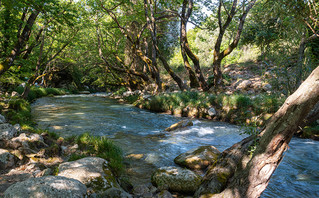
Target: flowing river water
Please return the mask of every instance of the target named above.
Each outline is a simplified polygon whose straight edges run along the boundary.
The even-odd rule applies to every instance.
[[[136,108],[130,105],[120,104],[115,100],[103,97],[103,95],[69,95],[65,96],[51,97],[38,99],[32,106],[32,112],[34,119],[40,128],[47,129],[55,132],[64,137],[81,134],[85,132],[98,136],[106,136],[114,141],[117,145],[121,147],[126,155],[132,156],[128,166],[132,182],[138,184],[150,182],[150,177],[152,173],[156,168],[164,166],[175,166],[173,159],[181,153],[185,152],[193,148],[204,145],[213,145],[221,151],[231,146],[245,137],[244,135],[240,135],[241,128],[237,126],[221,122],[216,122],[204,120],[193,120],[194,126],[184,129],[171,132],[164,132],[164,129],[177,122],[185,118],[175,117],[170,115],[154,113]],[[289,149],[286,153],[284,158],[272,177],[269,185],[262,196],[271,198],[278,197],[297,197],[302,198],[315,197],[319,197],[319,142],[307,139],[293,138],[289,145]]]

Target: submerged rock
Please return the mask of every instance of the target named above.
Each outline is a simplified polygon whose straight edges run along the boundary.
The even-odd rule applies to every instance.
[[[187,168],[194,169],[206,169],[207,167],[215,162],[220,154],[219,150],[213,146],[201,146],[199,147],[191,150],[181,154],[174,159],[174,162],[179,165]]]
[[[171,131],[182,128],[190,126],[193,126],[193,122],[191,121],[190,121],[185,120],[181,121],[172,125],[169,127],[164,130],[166,131]]]
[[[55,198],[59,197],[68,198],[82,198],[86,196],[86,190],[87,192],[86,186],[77,180],[64,177],[56,176],[47,176],[45,177],[33,178],[14,184],[7,189],[4,193],[4,198]]]
[[[161,167],[152,175],[151,179],[153,184],[156,186],[161,190],[168,190],[183,193],[187,193],[192,194],[196,191],[199,186],[201,182],[201,177],[190,170],[177,167]]]
[[[120,187],[111,171],[107,166],[107,161],[101,158],[97,157],[87,157],[74,161],[70,162],[66,162],[59,165],[59,171],[58,175],[78,180],[90,188],[95,192],[101,192],[113,187],[119,188]]]

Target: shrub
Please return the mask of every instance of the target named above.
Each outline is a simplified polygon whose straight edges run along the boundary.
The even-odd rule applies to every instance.
[[[115,92],[114,91],[114,95],[121,95],[128,90],[124,87],[122,87],[119,89]]]

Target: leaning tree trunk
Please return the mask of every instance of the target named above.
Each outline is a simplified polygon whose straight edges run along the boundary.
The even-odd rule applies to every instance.
[[[307,117],[319,100],[319,67],[317,67],[311,74],[291,96],[287,98],[287,99],[280,109],[275,113],[265,128],[258,137],[258,144],[256,149],[248,163],[244,163],[247,155],[243,154],[242,147],[243,143],[239,143],[237,149],[230,149],[232,151],[232,157],[237,156],[237,158],[233,161],[229,160],[230,164],[234,162],[237,168],[233,169],[235,166],[231,166],[229,172],[225,171],[225,174],[219,175],[221,179],[226,179],[225,186],[218,189],[206,189],[202,186],[210,187],[208,184],[209,182],[207,174],[202,185],[196,193],[196,197],[241,197],[254,198],[259,197],[266,188],[272,175],[281,161],[291,139],[293,135],[299,128],[305,125]],[[219,166],[218,162],[215,166]],[[238,159],[240,155],[241,160]],[[229,179],[226,178],[230,175]]]

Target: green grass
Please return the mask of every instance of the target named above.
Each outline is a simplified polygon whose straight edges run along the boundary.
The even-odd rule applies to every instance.
[[[31,87],[31,89],[27,98],[27,100],[21,99],[23,98],[14,97],[10,98],[9,102],[7,104],[8,108],[6,109],[4,113],[11,124],[17,124],[17,123],[26,128],[32,129],[31,125],[33,125],[32,121],[31,120],[31,110],[30,103],[36,99],[42,97],[50,95],[62,95],[67,93],[67,91],[62,89],[52,88],[47,88]],[[17,87],[16,90],[19,94],[23,94],[24,88],[22,87]],[[1,104],[1,108],[6,105],[5,103]]]
[[[241,125],[246,124],[247,120],[252,120],[248,122],[252,124],[255,116],[262,120],[259,125],[263,124],[266,119],[264,115],[267,114],[272,114],[276,112],[283,103],[285,98],[277,95],[273,95],[261,94],[257,96],[254,96],[242,94],[234,94],[230,95],[222,94],[217,95],[190,91],[188,92],[166,93],[153,96],[146,100],[141,97],[136,96],[132,97],[128,100],[125,100],[136,106],[151,110],[157,112],[166,112],[170,111],[172,112],[177,109],[183,109],[187,107],[200,109],[214,107],[219,113],[219,117],[216,119]],[[265,116],[269,118],[269,115]]]
[[[105,159],[109,162],[109,166],[116,175],[120,175],[123,171],[124,170],[123,163],[123,153],[121,149],[113,143],[113,141],[107,138],[102,136],[103,137],[92,136],[88,133],[83,133],[83,134],[77,137],[76,137],[75,141],[79,146],[79,148],[83,151],[85,151],[82,156],[71,156],[73,160],[74,159],[79,159],[86,156],[90,155],[94,155]]]
[[[19,123],[20,125],[24,124],[28,124],[30,123],[31,115],[31,107],[29,102],[23,99],[15,98],[13,98],[9,101],[8,106],[9,107],[6,113],[6,117],[7,117],[11,124],[15,124]]]

